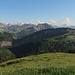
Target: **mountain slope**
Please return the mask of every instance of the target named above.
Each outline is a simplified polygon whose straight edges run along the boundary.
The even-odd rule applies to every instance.
[[[34,27],[36,25],[32,24],[24,24],[20,25],[16,24],[17,25],[13,25],[9,26],[10,25],[7,26],[8,30],[8,32],[15,32],[15,33],[19,32],[24,29],[26,29],[30,27]]]
[[[0,23],[0,32],[3,32],[7,30],[7,27],[2,23]]]
[[[29,28],[24,29],[21,31],[17,33],[16,34],[18,38],[22,38],[35,32],[36,32],[35,28],[33,27],[27,27]]]
[[[13,46],[14,47],[10,48],[10,51],[14,53],[16,56],[16,57],[20,57],[30,55],[43,53],[54,52],[72,52],[70,53],[75,52],[74,48],[75,50],[75,41],[74,36],[75,30],[64,28],[60,28],[58,29],[52,29],[44,30],[34,33],[33,34],[22,39],[16,40],[13,41]],[[65,39],[69,38],[68,39],[68,40]]]
[[[54,28],[50,25],[46,23],[41,23],[43,24],[38,24],[37,26],[37,30],[41,31],[40,30],[48,29],[52,29]]]
[[[12,33],[2,32],[4,33],[0,33],[0,47],[7,46],[11,46],[12,44],[12,40],[16,38],[16,35]]]
[[[35,32],[47,29],[52,29],[54,28],[50,25],[46,23],[41,23],[43,24],[39,24],[36,26],[37,25],[32,26],[31,24],[31,27],[28,27],[24,29],[17,33],[18,38],[22,38]]]
[[[56,29],[48,29],[39,31],[27,36],[24,38],[17,40],[13,41],[13,44],[21,44],[26,42],[39,41],[49,38],[56,36],[62,35],[70,32],[68,31],[71,29],[65,28],[58,28]]]

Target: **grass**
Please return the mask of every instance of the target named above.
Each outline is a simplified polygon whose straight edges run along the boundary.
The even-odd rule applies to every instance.
[[[30,56],[25,57],[13,60],[10,60],[0,64],[0,75],[75,75],[75,59],[74,61],[75,57],[75,54],[61,53],[47,53],[43,54]]]
[[[50,41],[53,40],[58,41],[56,40],[60,41],[59,40],[65,41],[69,41],[72,40],[70,41],[74,40],[75,42],[75,31],[73,32],[72,32],[58,36],[52,37]]]

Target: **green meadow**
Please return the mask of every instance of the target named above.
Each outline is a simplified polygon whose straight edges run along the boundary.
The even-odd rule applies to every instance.
[[[0,75],[75,75],[75,54],[63,53],[44,53],[46,54],[33,55],[21,58],[15,59],[16,60],[11,60],[1,63],[0,64]]]

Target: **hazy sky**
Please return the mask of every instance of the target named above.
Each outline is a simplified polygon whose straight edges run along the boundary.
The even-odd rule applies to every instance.
[[[55,23],[59,22],[70,23],[68,24],[72,23],[75,24],[75,0],[0,0],[0,22],[12,23],[21,22],[27,23],[34,22],[39,21],[37,22],[43,21],[41,22],[46,22],[53,23],[51,22]]]

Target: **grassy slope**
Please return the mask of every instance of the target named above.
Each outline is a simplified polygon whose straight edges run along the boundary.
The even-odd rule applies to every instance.
[[[47,53],[45,54],[35,55],[22,58],[8,61],[0,64],[0,75],[75,75],[75,62],[74,58],[75,60],[75,55],[74,54],[62,53]]]

